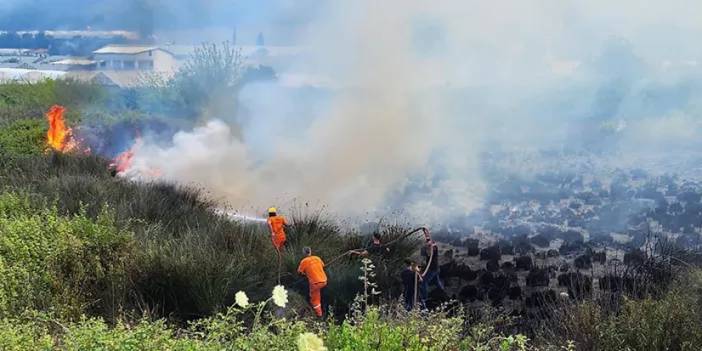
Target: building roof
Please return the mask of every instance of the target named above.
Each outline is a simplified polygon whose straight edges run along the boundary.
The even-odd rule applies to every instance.
[[[67,73],[62,71],[42,70],[38,70],[14,68],[0,68],[0,82],[14,81],[29,82],[35,82],[40,81],[46,79],[55,79],[63,76]]]
[[[25,54],[30,51],[28,49],[12,48],[0,48],[0,56],[16,56],[25,55]]]
[[[59,60],[51,62],[49,64],[58,65],[84,66],[93,65],[97,63],[97,61],[84,58],[66,58],[64,59]]]
[[[184,58],[189,56],[194,53],[195,49],[199,47],[195,45],[185,45],[167,44],[167,45],[160,47],[174,55],[174,56]]]
[[[76,71],[68,72],[62,77],[68,79],[73,79],[85,82],[93,83],[106,86],[113,86],[123,88],[130,88],[146,86],[153,84],[153,82],[168,78],[170,76],[166,73],[154,72],[132,71],[108,71]]]
[[[163,50],[156,46],[130,45],[119,45],[111,44],[94,51],[93,50],[93,54],[137,54],[149,51],[156,50]]]

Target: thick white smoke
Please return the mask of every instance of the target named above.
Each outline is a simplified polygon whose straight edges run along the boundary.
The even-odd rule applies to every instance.
[[[488,185],[481,171],[481,154],[493,150],[563,149],[570,144],[588,145],[602,133],[618,134],[616,149],[623,163],[647,133],[658,144],[684,140],[699,144],[699,109],[688,104],[676,112],[646,107],[648,87],[676,83],[688,78],[702,52],[693,41],[702,31],[702,23],[694,14],[702,12],[701,2],[676,1],[643,6],[638,1],[608,2],[519,1],[497,2],[470,1],[363,1],[327,2],[304,29],[295,28],[304,33],[295,43],[305,48],[304,54],[288,65],[291,73],[303,73],[332,83],[323,98],[297,100],[271,84],[248,87],[242,94],[242,103],[248,107],[249,117],[243,124],[243,138],[238,138],[229,125],[215,119],[193,130],[176,134],[168,147],[147,143],[135,155],[134,168],[146,167],[159,168],[164,178],[204,186],[236,207],[287,204],[292,199],[327,205],[334,212],[353,215],[402,209],[418,221],[441,220],[444,216],[465,213],[479,205]]]

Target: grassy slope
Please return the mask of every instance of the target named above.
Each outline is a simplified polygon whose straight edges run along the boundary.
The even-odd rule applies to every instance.
[[[108,170],[108,161],[95,156],[65,155],[45,152],[44,141],[45,127],[42,115],[32,117],[0,121],[0,191],[22,195],[30,199],[34,207],[56,206],[59,215],[70,216],[83,213],[94,220],[106,207],[112,213],[119,229],[133,233],[132,264],[127,269],[128,286],[110,299],[121,302],[120,306],[103,307],[100,314],[111,319],[117,309],[146,310],[155,315],[188,319],[210,314],[230,304],[235,291],[245,290],[256,296],[266,295],[277,281],[277,264],[265,225],[234,222],[217,214],[216,205],[197,189],[162,183],[136,183],[113,177]],[[306,285],[295,273],[302,246],[311,245],[319,255],[327,259],[363,244],[365,240],[311,213],[294,219],[289,235],[289,246],[285,254],[283,284],[290,285],[301,294],[299,308],[303,310]],[[32,86],[0,86],[1,110],[19,106],[31,114],[34,108],[49,106],[52,99],[58,99],[56,83],[49,82]],[[357,292],[358,260],[342,260],[330,268],[330,302],[342,312]],[[388,262],[391,268],[383,279],[383,287],[389,295],[396,293],[393,279],[402,259],[414,250],[414,242],[404,241],[397,244]],[[85,86],[62,87],[64,95],[94,97],[100,94],[84,94]],[[389,238],[401,235],[399,228],[389,228],[385,234]]]
[[[263,329],[240,329],[243,321],[251,321],[251,313],[239,315],[230,308],[235,291],[245,290],[253,301],[267,299],[276,280],[276,264],[265,226],[233,222],[218,215],[212,202],[198,190],[169,184],[139,184],[112,177],[107,169],[108,161],[94,156],[46,154],[43,145],[43,110],[64,98],[74,105],[99,102],[102,95],[84,86],[61,86],[60,93],[54,81],[39,84],[0,86],[0,274],[0,317],[5,318],[0,329],[0,347],[12,349],[42,349],[43,345],[70,350],[110,346],[105,349],[144,349],[149,347],[179,349],[221,349],[238,345],[238,349],[294,349],[297,335],[307,329],[322,335],[336,349],[425,349],[447,344],[448,349],[496,349],[507,340],[494,332],[495,319],[485,324],[468,324],[439,315],[405,316],[397,310],[385,309],[380,314],[355,317],[357,323],[322,329],[294,318],[288,325],[274,319]],[[697,350],[701,342],[702,309],[699,273],[695,273],[658,300],[627,300],[618,314],[600,310],[596,301],[565,307],[540,334],[542,349],[557,349],[569,339],[576,339],[580,349],[617,350],[647,350],[647,344],[674,350]],[[305,288],[293,274],[303,245],[311,245],[325,259],[362,244],[364,240],[313,213],[295,218],[289,234],[290,246],[285,254],[283,283],[302,294],[291,293],[291,311],[306,313]],[[358,290],[359,265],[357,260],[342,260],[330,269],[330,291],[338,311],[343,311]],[[395,297],[395,279],[400,260],[414,252],[418,243],[405,240],[392,249],[387,276],[378,278],[383,291]],[[202,317],[194,329],[175,329],[160,322],[134,322],[140,314],[180,321]],[[401,234],[403,228],[387,228],[383,234],[389,239]],[[448,344],[421,335],[431,329],[432,335],[454,341]],[[111,329],[102,319],[130,321]],[[83,313],[98,319],[75,321]],[[513,338],[506,350],[518,348]],[[86,118],[75,113],[69,119]],[[447,321],[459,330],[443,325]]]

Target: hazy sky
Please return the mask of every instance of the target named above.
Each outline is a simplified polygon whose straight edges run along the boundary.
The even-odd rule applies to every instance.
[[[223,28],[224,33],[228,33],[235,27],[247,34],[263,31],[275,42],[288,43],[296,30],[303,27],[314,15],[317,7],[316,2],[309,0],[268,0],[264,1],[214,0],[98,0],[94,1],[82,0],[2,0],[0,6],[0,30],[10,30],[85,29],[89,27],[95,29],[126,29],[148,33],[153,32],[158,33],[208,28]]]

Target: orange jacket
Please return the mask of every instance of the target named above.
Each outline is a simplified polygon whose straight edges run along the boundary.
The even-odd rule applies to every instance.
[[[284,216],[276,215],[278,216],[269,217],[267,221],[269,225],[271,232],[273,236],[281,238],[285,238],[285,231],[284,226],[288,224]]]
[[[310,284],[322,283],[327,282],[327,277],[324,271],[324,263],[319,257],[315,256],[308,256],[301,261],[298,268],[298,272],[307,276],[308,280]]]

